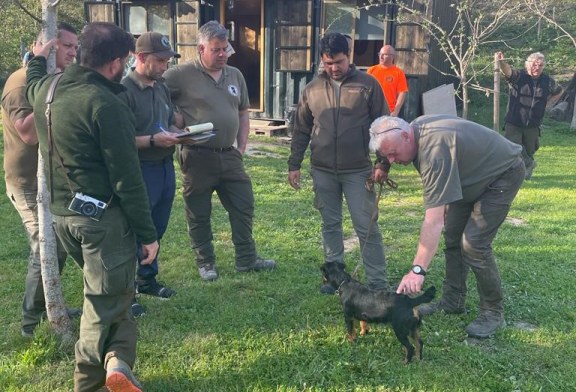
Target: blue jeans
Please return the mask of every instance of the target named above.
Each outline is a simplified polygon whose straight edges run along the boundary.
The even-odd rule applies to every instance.
[[[362,258],[370,287],[378,289],[383,289],[388,287],[385,258],[381,234],[378,225],[378,215],[375,192],[366,190],[365,183],[372,173],[371,167],[355,173],[337,174],[312,168],[311,173],[314,185],[315,199],[315,206],[320,212],[322,219],[322,233],[325,261],[344,263],[344,251],[342,221],[343,195],[345,197],[351,217],[354,229],[359,239]]]
[[[153,222],[157,231],[158,241],[160,241],[166,231],[168,224],[175,195],[175,173],[172,155],[161,161],[142,161],[140,165],[144,181],[146,186],[151,212]],[[138,264],[137,273],[137,281],[143,283],[147,281],[154,280],[159,271],[158,260],[158,255],[150,265],[142,265]],[[139,253],[138,261],[143,259]],[[141,244],[137,244],[139,250]]]

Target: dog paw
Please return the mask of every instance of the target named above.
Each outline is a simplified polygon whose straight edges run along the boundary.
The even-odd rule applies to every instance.
[[[360,321],[360,335],[363,336],[367,335],[370,332],[370,328],[368,323],[364,321]]]

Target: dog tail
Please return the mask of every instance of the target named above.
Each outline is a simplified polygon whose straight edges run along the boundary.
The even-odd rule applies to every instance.
[[[436,293],[436,289],[435,286],[432,286],[425,290],[423,294],[417,297],[413,298],[411,298],[411,307],[415,307],[424,303],[426,303],[431,302],[434,298]]]

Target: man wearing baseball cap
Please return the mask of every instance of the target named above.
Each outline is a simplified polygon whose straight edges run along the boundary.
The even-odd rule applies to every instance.
[[[119,95],[132,110],[136,118],[136,140],[143,177],[146,185],[151,211],[159,242],[166,230],[175,194],[175,173],[173,163],[174,146],[180,142],[175,133],[184,126],[182,117],[175,112],[169,92],[162,79],[162,75],[167,69],[172,58],[180,58],[179,54],[173,51],[167,37],[157,32],[146,32],[137,39],[135,49],[136,65],[121,82],[127,89]],[[137,293],[168,299],[177,292],[156,281],[158,271],[158,256],[151,264],[145,265],[139,263],[144,257],[139,253],[136,280]],[[132,312],[135,317],[141,316],[145,309],[133,299]]]
[[[180,58],[180,54],[172,50],[168,37],[158,32],[146,32],[139,37],[136,42],[136,48],[135,50],[136,54],[153,54],[161,59]]]

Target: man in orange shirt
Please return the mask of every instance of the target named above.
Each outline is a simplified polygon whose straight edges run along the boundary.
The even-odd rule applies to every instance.
[[[376,78],[381,86],[385,96],[390,111],[390,115],[397,117],[399,114],[405,101],[408,90],[407,80],[403,71],[394,64],[395,50],[391,45],[384,45],[379,52],[379,64],[372,66],[366,72]]]

